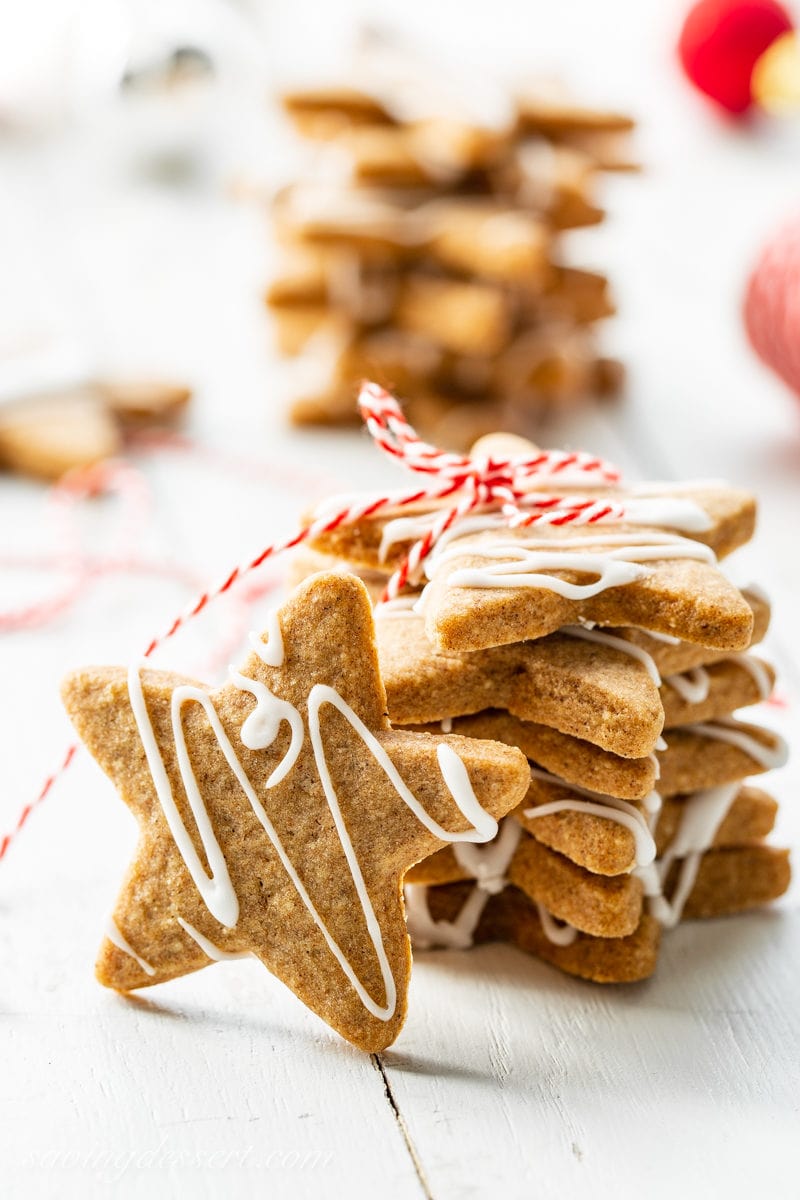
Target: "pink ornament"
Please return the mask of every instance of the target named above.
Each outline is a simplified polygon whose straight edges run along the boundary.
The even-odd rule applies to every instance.
[[[751,344],[760,358],[800,396],[800,216],[778,230],[764,247],[747,284],[744,300],[744,321]]]

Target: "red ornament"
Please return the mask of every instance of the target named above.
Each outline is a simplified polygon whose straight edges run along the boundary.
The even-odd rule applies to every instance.
[[[737,116],[744,114],[762,98],[754,93],[753,78],[757,65],[767,51],[781,38],[794,30],[794,22],[785,8],[774,0],[699,0],[688,13],[680,37],[678,49],[681,62],[690,81],[702,92],[728,112]]]
[[[744,300],[744,321],[751,342],[760,358],[800,395],[800,216],[780,229],[764,247],[747,284]]]

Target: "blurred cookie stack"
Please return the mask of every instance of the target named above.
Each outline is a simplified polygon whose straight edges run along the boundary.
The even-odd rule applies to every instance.
[[[520,748],[532,764],[529,796],[488,846],[450,846],[412,868],[405,879],[409,928],[415,945],[464,948],[481,941],[506,940],[568,972],[602,983],[645,979],[656,967],[661,931],[685,917],[713,917],[749,909],[779,897],[789,884],[788,853],[765,843],[778,811],[772,796],[745,781],[783,763],[786,750],[779,736],[732,714],[769,697],[775,680],[772,668],[749,651],[766,633],[770,607],[758,589],[737,590],[716,563],[752,537],[756,507],[751,496],[722,485],[591,487],[560,474],[559,489],[575,486],[575,500],[592,500],[600,514],[621,505],[622,517],[607,524],[539,524],[511,529],[496,510],[472,515],[441,537],[423,565],[425,586],[376,607],[376,628],[388,711],[393,724],[495,739]],[[298,575],[330,567],[357,571],[378,598],[394,568],[443,511],[431,510],[365,520],[320,537],[297,562]],[[535,491],[526,503],[547,511],[546,492]],[[487,437],[475,451],[491,457],[498,443]]]
[[[565,231],[602,222],[604,215],[596,200],[598,173],[632,168],[627,142],[633,122],[625,115],[583,107],[551,85],[487,106],[471,104],[481,118],[465,116],[463,102],[442,101],[435,79],[403,79],[401,84],[383,78],[378,84],[285,92],[282,105],[293,126],[312,146],[307,170],[275,197],[271,216],[281,254],[266,294],[280,352],[295,359],[289,383],[291,421],[300,425],[356,423],[355,388],[365,376],[398,390],[412,422],[426,437],[461,447],[494,428],[529,430],[552,407],[618,391],[623,367],[598,348],[597,323],[615,311],[606,276],[571,265],[563,244]]]

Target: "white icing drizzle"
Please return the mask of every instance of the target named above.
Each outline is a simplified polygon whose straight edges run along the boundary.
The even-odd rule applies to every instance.
[[[401,618],[418,618],[419,614],[415,611],[415,607],[420,598],[419,594],[412,594],[398,597],[377,603],[374,608],[374,619]]]
[[[693,501],[677,497],[663,497],[648,499],[632,499],[621,496],[615,499],[615,503],[622,503],[623,520],[630,524],[675,529],[689,533],[704,532],[711,528],[712,522],[707,513]],[[392,547],[399,542],[417,541],[428,532],[438,517],[438,512],[427,511],[413,516],[401,516],[388,521],[383,528],[379,554],[383,561]],[[471,534],[508,528],[508,518],[502,513],[487,511],[461,520],[438,540],[437,546],[442,546],[455,539]],[[549,498],[538,491],[542,484],[551,482],[539,476],[538,482],[531,480],[529,506],[540,505]],[[567,502],[586,498],[587,492],[566,497]],[[563,540],[566,546],[578,544],[581,539]],[[541,523],[548,523],[546,510],[542,509]],[[554,511],[551,519],[559,519],[562,514]],[[526,506],[524,497],[520,503],[522,509]],[[618,523],[621,517],[615,514]]]
[[[439,947],[450,949],[469,949],[473,943],[475,930],[489,895],[477,887],[473,889],[454,921],[435,920],[431,917],[428,901],[428,886],[409,884],[404,888],[408,929],[414,947],[421,950]],[[551,943],[564,947],[573,943],[579,932],[574,926],[556,919],[544,906],[537,902],[536,906],[543,932]]]
[[[488,898],[488,894],[475,887],[465,902],[455,921],[434,920],[430,913],[427,897],[427,886],[407,884],[404,890],[408,931],[414,947],[418,949],[428,949],[439,947],[451,949],[467,949],[472,945],[475,930]]]
[[[707,699],[711,683],[709,672],[704,667],[698,667],[686,672],[665,677],[665,683],[669,684],[686,703],[700,703]],[[761,700],[767,699],[771,691],[771,682],[769,674],[764,664],[746,654],[730,654],[727,660],[734,662],[749,674],[755,683]]]
[[[673,928],[679,922],[686,902],[694,886],[703,854],[712,845],[717,832],[726,816],[739,789],[740,781],[697,792],[686,798],[679,828],[671,844],[660,860],[647,866],[637,868],[635,873],[642,881],[651,912],[666,928]],[[681,860],[678,878],[671,900],[667,900],[663,893],[663,888],[675,860]]]
[[[680,530],[689,533],[700,533],[709,531],[713,525],[713,521],[707,512],[697,503],[684,497],[668,496],[632,499],[628,497],[621,497],[625,513],[624,520],[637,525],[663,527]]]
[[[657,790],[653,789],[643,798],[641,802],[645,810],[649,817],[655,817],[660,813],[662,806],[662,796]]]
[[[452,732],[453,721],[452,717],[446,717],[441,720],[440,725],[442,733],[448,734]]]
[[[665,738],[661,735],[660,735],[655,745],[655,750],[662,752],[668,750],[668,744]]]
[[[655,842],[647,819],[635,806],[624,800],[600,794],[569,784],[549,773],[536,768],[531,768],[531,778],[563,787],[568,787],[570,791],[589,799],[581,800],[570,797],[534,806],[525,810],[525,818],[538,818],[566,811],[571,811],[599,817],[621,824],[630,831],[634,839],[634,867],[646,866],[653,862],[656,852]],[[658,793],[652,792],[644,803],[646,810],[650,812],[660,807],[661,802]]]
[[[245,720],[240,731],[241,742],[249,749],[254,751],[267,748],[275,741],[281,721],[287,721],[291,730],[291,743],[287,753],[266,781],[266,788],[273,787],[286,777],[293,767],[302,748],[304,737],[304,730],[302,718],[294,706],[276,697],[264,684],[244,676],[230,667],[229,672],[231,680],[238,688],[253,695],[257,702],[255,707]],[[186,699],[197,699],[196,695],[186,694]],[[211,720],[209,708],[203,704]]]
[[[535,532],[526,537],[511,541],[512,546],[564,551],[611,547],[619,547],[617,551],[610,550],[609,554],[623,554],[627,549],[639,547],[645,551],[645,556],[666,558],[686,556],[710,562],[717,561],[713,551],[705,545],[677,535],[648,532],[636,533],[597,532],[570,537],[536,537]],[[427,561],[434,564],[443,559],[473,553],[480,554],[484,548],[483,543],[472,543],[467,547],[451,546],[452,542],[485,530],[485,517],[477,516],[462,519],[441,535]],[[494,518],[498,523],[490,528],[507,529],[507,522]],[[665,548],[678,549],[677,553],[662,553]],[[660,557],[655,551],[657,547],[663,548]]]
[[[482,846],[463,844],[454,846],[454,855],[459,865],[475,879],[477,887],[489,894],[497,894],[505,888],[507,870],[518,845],[522,832],[521,827],[517,821],[509,817],[502,823],[498,836],[492,841]]]
[[[528,550],[512,543],[499,543],[495,546],[482,548],[479,555],[484,559],[501,559],[497,564],[481,568],[464,568],[457,570],[449,577],[448,587],[515,589],[526,587],[548,590],[570,600],[587,599],[613,587],[621,587],[645,578],[650,572],[647,568],[630,563],[616,562],[604,556],[583,554],[569,554]],[[569,569],[596,576],[596,581],[586,584],[574,584],[553,575],[545,575],[540,572]]]
[[[496,530],[508,530],[508,521],[500,513],[484,513],[462,518],[440,534],[431,552],[428,556],[428,562],[441,555],[449,544],[469,535]],[[383,531],[379,554],[384,557],[396,542],[416,541],[425,536],[435,524],[439,515],[436,511],[416,517],[401,517],[388,522]]]
[[[430,578],[447,561],[470,554],[485,560],[500,560],[482,568],[463,568],[455,570],[448,578],[449,587],[511,588],[530,587],[550,590],[568,599],[579,600],[594,596],[608,589],[627,585],[648,576],[653,570],[641,564],[650,561],[683,558],[714,562],[713,552],[700,543],[681,538],[654,534],[641,538],[635,535],[603,536],[576,539],[567,545],[618,545],[619,549],[608,549],[596,554],[553,549],[555,542],[543,542],[539,539],[499,542],[489,545],[453,546],[440,555],[431,556],[427,561],[426,572]],[[574,584],[555,576],[540,573],[555,570],[579,572],[596,576],[596,581],[586,584]]]
[[[233,952],[225,951],[220,948],[182,917],[177,917],[178,923],[184,930],[198,945],[209,958],[214,961],[229,961],[253,957],[250,951],[243,951]]]
[[[106,932],[107,939],[118,948],[135,960],[144,972],[149,976],[154,976],[156,973],[155,968],[138,954],[124,937],[113,919],[111,917],[107,923]]]
[[[131,706],[158,798],[173,839],[207,908],[224,927],[233,927],[238,919],[239,907],[226,864],[202,800],[198,803],[199,792],[188,759],[181,729],[180,738],[184,751],[181,765],[188,764],[192,787],[187,788],[187,797],[212,875],[207,875],[175,803],[170,782],[151,723],[144,696],[139,669],[132,665],[128,674],[128,689]],[[211,719],[216,735],[233,750],[207,695],[199,689],[187,686],[177,689],[177,714],[184,699],[199,697]],[[173,724],[176,712],[176,693],[172,694]]]
[[[267,622],[268,642],[264,642],[261,636],[251,630],[249,640],[252,649],[264,664],[273,667],[279,667],[283,665],[285,653],[283,639],[278,610],[274,609],[269,614]]]
[[[681,639],[676,636],[651,630],[646,631],[647,636],[659,642],[673,646],[681,644]]]
[[[735,662],[743,669],[748,672],[756,684],[761,700],[767,700],[772,690],[772,684],[769,672],[761,661],[746,654],[738,653],[730,655],[730,660]]]
[[[664,682],[670,686],[684,702],[691,704],[701,703],[707,699],[711,683],[711,679],[707,670],[701,666],[682,673],[676,674],[665,677]]]
[[[737,747],[767,770],[776,769],[785,765],[788,757],[788,748],[784,739],[772,731],[765,731],[774,742],[774,746],[766,746],[753,736],[737,726],[735,720],[728,718],[720,718],[713,722],[705,722],[683,726],[687,731],[706,737],[725,742]]]
[[[575,940],[578,934],[577,928],[566,922],[556,919],[542,903],[536,902],[537,911],[542,929],[548,940],[553,944],[564,947],[571,945]]]
[[[415,947],[419,949],[438,947],[465,949],[472,945],[476,928],[490,895],[498,894],[506,885],[506,874],[522,834],[521,826],[514,818],[508,817],[502,822],[497,838],[480,850],[473,846],[461,845],[454,846],[454,854],[459,865],[473,876],[476,882],[454,921],[432,920],[427,901],[427,886],[408,884],[405,888],[406,911],[409,933]]]
[[[727,814],[740,787],[740,780],[694,793],[684,801],[680,825],[661,861],[685,858],[688,854],[705,851],[711,846],[718,829]]]
[[[211,872],[208,876],[179,813],[146,705],[139,671],[132,667],[128,679],[130,702],[158,797],[173,839],[209,912],[226,928],[234,927],[239,917],[239,904],[226,863],[197,784],[186,745],[181,718],[182,704],[191,701],[202,705],[223,754],[299,896],[364,1007],[376,1018],[389,1021],[396,1008],[396,990],[381,932],[343,816],[326,761],[320,725],[320,708],[329,703],[347,719],[414,816],[436,837],[448,843],[487,841],[497,833],[497,822],[478,804],[463,762],[450,746],[443,743],[437,747],[437,758],[442,777],[458,809],[472,827],[464,831],[450,832],[434,821],[406,785],[383,747],[336,690],[324,684],[315,685],[308,696],[308,727],[318,774],[349,869],[381,972],[386,998],[384,1006],[377,1004],[367,992],[317,910],[260,801],[208,695],[191,684],[174,689],[171,699],[172,726],[181,778]],[[284,778],[296,761],[305,737],[301,715],[293,706],[273,695],[263,684],[232,672],[232,683],[256,697],[256,707],[242,726],[241,739],[252,750],[265,749],[273,742],[283,721],[289,722],[292,735],[289,750],[265,783],[268,789]],[[274,666],[284,655],[277,616],[270,630],[269,642],[255,647],[260,658]]]
[[[608,646],[636,659],[644,665],[651,679],[657,687],[661,685],[661,677],[657,667],[651,655],[641,648],[622,638],[603,632],[594,628],[588,628],[583,625],[569,625],[561,627],[559,632],[568,636]]]

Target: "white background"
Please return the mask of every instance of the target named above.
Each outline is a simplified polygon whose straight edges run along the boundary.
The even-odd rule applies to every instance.
[[[134,841],[133,823],[94,764],[82,755],[0,866],[0,1185],[4,1194],[25,1196],[164,1195],[334,1195],[560,1197],[797,1195],[800,955],[796,897],[765,913],[681,928],[666,938],[656,979],[644,986],[603,990],[580,984],[504,947],[423,956],[415,967],[408,1025],[380,1065],[341,1042],[256,964],[227,963],[128,1001],[103,991],[92,980],[93,954]],[[266,463],[259,478],[189,456],[156,455],[138,462],[152,485],[157,510],[144,547],[153,555],[169,555],[208,581],[294,524],[298,511],[329,476],[366,487],[386,480],[387,470],[362,435],[292,435],[280,421],[281,370],[272,359],[259,293],[269,264],[265,214],[253,194],[288,167],[286,152],[263,106],[269,82],[341,56],[357,11],[414,35],[431,55],[452,58],[473,74],[557,68],[589,98],[623,105],[639,116],[642,177],[609,180],[604,197],[613,216],[601,234],[575,238],[574,256],[612,269],[621,311],[607,338],[631,366],[626,401],[562,419],[545,440],[606,453],[635,477],[725,476],[760,493],[758,541],[730,564],[738,581],[757,580],[775,600],[770,648],[791,708],[765,714],[792,736],[800,691],[798,520],[800,513],[800,403],[750,355],[738,319],[742,285],[758,245],[778,220],[800,207],[800,120],[742,130],[726,127],[685,87],[672,59],[680,6],[652,0],[347,4],[304,1],[256,10],[261,50],[243,55],[241,26],[230,31],[222,77],[213,92],[166,111],[154,101],[88,104],[77,117],[0,140],[0,341],[29,328],[58,329],[100,367],[177,374],[198,389],[190,429],[201,443]],[[56,695],[59,673],[73,664],[128,661],[182,607],[188,593],[173,584],[127,576],[96,584],[77,608],[42,630],[3,636],[0,642],[0,829],[10,825],[70,738]],[[54,543],[39,486],[0,479],[0,552],[48,550]],[[211,652],[235,612],[222,605],[160,661],[195,667]],[[797,844],[797,761],[774,780],[783,808],[777,840]],[[53,585],[50,577],[3,571],[2,608]],[[100,552],[115,535],[114,504],[99,504],[86,518],[86,539]],[[162,182],[166,162],[182,167],[182,184]]]

